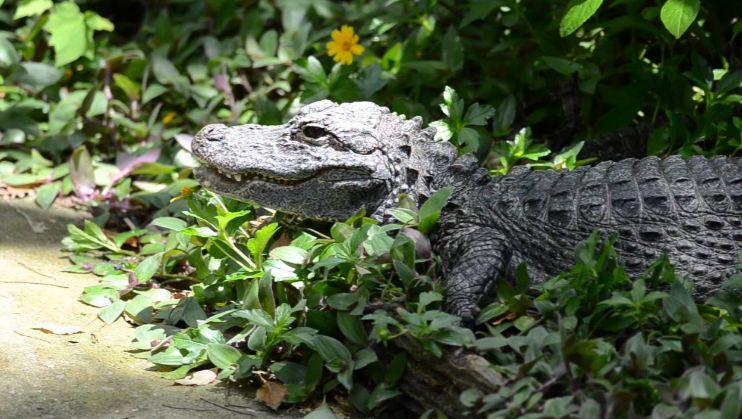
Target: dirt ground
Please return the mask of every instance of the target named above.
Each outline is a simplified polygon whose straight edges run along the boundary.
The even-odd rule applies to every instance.
[[[298,417],[302,414],[296,409],[283,410],[276,414],[254,400],[254,389],[220,385],[197,387],[176,386],[149,369],[152,365],[125,352],[133,336],[133,327],[120,319],[109,327],[95,317],[98,309],[79,303],[77,299],[84,287],[95,283],[95,277],[61,272],[68,264],[61,249],[60,241],[66,233],[66,223],[78,221],[82,216],[66,209],[40,210],[30,200],[0,201],[0,375],[0,418],[221,418],[244,417]],[[48,334],[34,328],[49,323],[81,327],[84,333],[69,335]]]

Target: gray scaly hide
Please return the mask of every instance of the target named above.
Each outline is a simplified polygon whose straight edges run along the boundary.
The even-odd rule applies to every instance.
[[[225,195],[313,219],[332,221],[345,219],[363,208],[382,223],[390,220],[387,211],[395,206],[402,193],[421,204],[433,191],[449,185],[455,189],[431,238],[444,263],[447,309],[471,322],[491,294],[496,279],[513,281],[516,266],[525,262],[530,276],[538,282],[571,266],[575,247],[594,230],[618,233],[617,252],[630,275],[641,274],[655,258],[665,251],[679,272],[691,276],[699,298],[715,293],[722,281],[734,272],[742,236],[742,172],[739,159],[726,157],[682,159],[676,156],[661,160],[654,157],[608,162],[571,171],[533,171],[518,166],[510,174],[492,180],[471,155],[458,156],[452,144],[433,141],[434,129],[421,127],[421,118],[408,119],[369,102],[338,104],[326,100],[307,105],[284,126],[247,125],[228,127],[220,124],[205,126],[191,144],[194,155],[204,164],[195,175],[205,187]]]

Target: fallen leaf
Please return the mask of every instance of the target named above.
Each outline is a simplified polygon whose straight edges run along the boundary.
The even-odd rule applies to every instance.
[[[287,389],[283,384],[270,381],[264,381],[261,386],[257,391],[255,398],[275,410],[281,405],[287,394]]]
[[[493,325],[498,325],[506,321],[515,320],[518,316],[518,314],[514,312],[508,312],[506,315],[498,319],[496,319],[490,322]]]
[[[83,331],[79,326],[64,325],[49,323],[44,323],[32,329],[44,331],[42,332],[47,333],[58,335],[68,335],[80,333]]]
[[[14,187],[6,184],[0,181],[0,198],[6,199],[6,200],[22,198],[32,194],[33,190],[34,189],[22,187]]]
[[[188,375],[184,378],[175,381],[175,383],[182,385],[198,386],[202,386],[210,384],[215,381],[217,375],[215,371],[211,370],[200,370]]]

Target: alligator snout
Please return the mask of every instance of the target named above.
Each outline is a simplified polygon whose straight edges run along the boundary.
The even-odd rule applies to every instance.
[[[227,126],[223,124],[210,124],[201,129],[196,135],[196,140],[221,141],[225,139],[225,133]]]

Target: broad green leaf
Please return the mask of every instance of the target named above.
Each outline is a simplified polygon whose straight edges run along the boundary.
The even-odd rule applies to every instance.
[[[176,306],[167,314],[166,319],[169,323],[174,324],[183,321],[190,327],[198,327],[198,320],[204,320],[207,318],[206,314],[201,307],[198,301],[195,297],[187,297],[180,300]]]
[[[140,94],[141,86],[126,76],[122,74],[117,73],[113,75],[114,83],[123,90],[126,95],[132,100],[139,100]]]
[[[446,120],[441,120],[437,121],[434,121],[429,124],[436,129],[435,140],[438,141],[447,141],[451,140],[454,134],[454,131]]]
[[[364,348],[357,352],[354,356],[355,361],[354,365],[354,369],[357,370],[361,369],[378,360],[378,357],[374,350],[370,348]]]
[[[302,264],[306,259],[308,252],[302,248],[291,246],[280,246],[282,247],[277,247],[270,251],[270,255],[272,258],[281,260],[288,263],[295,264]]]
[[[210,343],[207,347],[207,354],[209,359],[214,365],[223,370],[229,369],[232,366],[241,358],[241,352],[237,349],[229,345],[220,343]]]
[[[248,320],[254,325],[262,327],[271,331],[274,327],[274,322],[272,317],[265,311],[261,309],[251,309],[249,310],[242,310],[238,311],[233,314],[234,317],[244,318]]]
[[[604,0],[571,0],[566,7],[567,11],[560,22],[559,32],[561,37],[569,36],[582,26],[589,18],[593,16],[602,4]]]
[[[452,73],[456,73],[463,68],[464,60],[464,50],[459,36],[453,26],[449,26],[448,30],[444,36],[442,43],[442,59],[448,68]]]
[[[63,72],[55,67],[45,63],[29,62],[22,62],[20,65],[20,70],[15,72],[12,79],[19,83],[25,84],[38,89],[42,89],[56,83],[63,76]]]
[[[158,84],[155,83],[148,85],[142,97],[142,105],[146,104],[153,99],[167,92],[169,90],[165,86]]]
[[[173,63],[167,58],[165,50],[161,49],[152,54],[152,67],[156,80],[163,84],[170,84],[174,83],[178,80],[180,73]]]
[[[83,199],[88,199],[95,193],[95,179],[94,170],[90,154],[85,146],[80,146],[74,150],[69,161],[70,178],[72,183],[72,187],[76,195]]]
[[[14,46],[7,38],[0,37],[0,67],[7,67],[17,63],[19,58],[16,50]]]
[[[117,300],[107,307],[102,310],[98,313],[98,317],[106,323],[111,324],[120,317],[124,310],[127,302],[121,300]]]
[[[181,231],[188,226],[187,222],[181,219],[173,217],[158,217],[153,220],[150,224],[156,226],[171,230],[177,231]]]
[[[469,125],[481,126],[486,125],[487,121],[495,115],[495,110],[492,106],[488,105],[480,105],[477,103],[475,103],[468,108],[464,117],[464,124]]]
[[[86,304],[96,307],[106,307],[119,299],[119,294],[117,290],[111,287],[100,285],[93,285],[95,286],[86,287],[79,299]]]
[[[258,229],[252,238],[248,240],[247,247],[251,254],[255,260],[258,267],[262,267],[263,255],[268,243],[277,230],[279,225],[276,223],[272,223]]]
[[[742,384],[738,382],[726,386],[725,391],[725,395],[720,409],[722,417],[735,418],[739,417],[742,412]]]
[[[368,345],[368,337],[362,321],[360,317],[352,315],[347,312],[342,311],[337,313],[337,320],[339,328],[345,337],[352,343],[359,346],[364,347]]]
[[[337,419],[337,418],[332,411],[327,405],[327,404],[323,402],[322,405],[305,416],[304,419]]]
[[[78,59],[86,52],[87,46],[86,34],[87,30],[84,17],[79,8],[73,1],[66,1],[55,6],[44,29],[50,33],[50,45],[55,49],[55,66],[60,67],[70,63]]]
[[[94,12],[90,11],[85,11],[85,22],[90,32],[91,31],[106,31],[110,32],[114,30],[114,26],[111,21],[101,16]],[[88,39],[91,41],[93,39]]]
[[[140,282],[147,282],[152,278],[159,268],[163,257],[163,253],[158,253],[148,257],[143,260],[138,265],[135,270],[135,275]]]
[[[52,183],[46,184],[42,186],[38,189],[35,201],[39,207],[44,209],[48,209],[52,204],[61,190],[62,183],[58,181]]]
[[[402,393],[398,391],[385,388],[383,385],[379,385],[372,391],[369,397],[368,404],[368,408],[373,409],[380,405],[384,401],[392,398],[397,396]]]
[[[714,399],[720,391],[720,388],[715,379],[713,379],[703,372],[699,370],[694,370],[688,378],[688,385],[687,390],[688,396],[697,399]]]
[[[320,335],[316,335],[313,340],[313,344],[314,348],[327,363],[327,368],[331,371],[337,373],[347,368],[352,362],[352,355],[345,345],[344,345],[338,340],[328,336]]]
[[[421,206],[419,213],[420,222],[418,228],[424,234],[428,233],[439,219],[442,208],[446,205],[450,196],[453,191],[453,187],[444,187],[432,194],[428,200]]]
[[[574,62],[567,59],[561,57],[547,56],[543,56],[542,59],[547,66],[560,73],[566,76],[577,72],[583,67],[579,64]]]
[[[687,30],[696,18],[700,9],[701,4],[700,0],[667,0],[661,9],[660,14],[660,19],[667,30],[676,38],[680,38]]]
[[[19,19],[25,17],[33,16],[37,16],[42,14],[53,7],[53,3],[52,0],[22,0],[18,6],[15,13],[13,17],[14,20]]]

